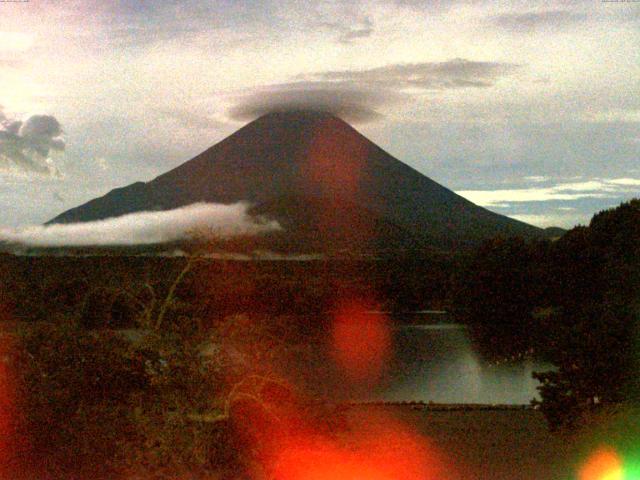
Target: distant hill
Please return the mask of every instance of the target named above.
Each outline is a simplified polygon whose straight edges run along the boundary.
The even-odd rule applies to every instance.
[[[57,216],[48,223],[87,222],[145,210],[169,210],[197,202],[233,203],[240,201],[250,201],[253,213],[278,220],[284,229],[258,240],[260,248],[273,248],[291,251],[336,251],[371,252],[397,249],[452,248],[473,244],[494,236],[548,237],[544,230],[484,209],[463,198],[388,154],[341,119],[327,113],[304,111],[267,113],[189,161],[147,183],[139,182],[117,189]]]

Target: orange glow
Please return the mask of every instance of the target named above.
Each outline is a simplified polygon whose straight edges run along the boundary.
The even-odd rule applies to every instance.
[[[373,315],[365,313],[367,309],[365,302],[353,301],[339,307],[333,320],[332,333],[332,340],[335,360],[353,380],[374,380],[378,378],[386,361],[389,357],[392,339],[388,319],[383,315]]]
[[[291,372],[280,372],[278,359],[269,356],[275,354],[272,336],[261,330],[261,323],[248,316],[236,316],[222,335],[225,347],[245,354],[253,360],[244,365],[244,375],[229,379],[232,384],[228,407],[232,428],[236,436],[236,447],[243,450],[253,461],[249,466],[249,478],[270,478],[274,480],[444,480],[455,478],[452,467],[430,441],[391,415],[389,410],[369,409],[333,413],[341,426],[328,431],[324,418],[317,417],[313,409],[309,410],[304,391],[287,378]],[[339,302],[332,319],[329,346],[335,360],[350,381],[378,381],[392,350],[392,337],[389,320],[383,315],[365,313],[380,308],[369,294],[342,291],[348,299]]]
[[[401,424],[388,417],[377,416],[366,420],[349,435],[344,442],[319,438],[292,439],[276,458],[273,479],[278,480],[403,480],[420,479],[424,480],[449,478],[448,471],[439,455],[424,439]]]
[[[579,472],[579,480],[623,480],[624,477],[622,461],[616,452],[612,449],[608,447],[602,447],[592,454]]]
[[[372,463],[357,452],[343,451],[331,445],[321,443],[317,445],[294,447],[285,450],[279,457],[274,478],[278,480],[332,480],[336,479],[391,480],[392,477],[387,476],[385,472],[377,470]]]
[[[360,248],[366,248],[369,243],[375,240],[374,227],[371,216],[364,210],[354,207],[368,194],[360,189],[367,184],[366,177],[371,174],[365,168],[369,154],[367,143],[362,141],[357,132],[346,129],[335,119],[328,118],[317,122],[314,128],[314,134],[305,152],[305,156],[301,163],[301,173],[304,180],[305,193],[320,200],[322,207],[314,216],[314,227],[319,235],[335,243],[335,247],[339,249],[345,248],[344,241],[357,242]],[[336,235],[336,232],[348,232],[347,237]]]
[[[310,145],[305,167],[308,178],[319,188],[321,193],[330,197],[337,195],[352,200],[358,192],[365,162],[368,155],[366,144],[359,139],[356,132],[347,131],[334,119],[329,119],[319,123],[316,127],[314,137]]]

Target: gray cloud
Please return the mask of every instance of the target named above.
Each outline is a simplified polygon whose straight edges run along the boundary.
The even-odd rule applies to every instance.
[[[250,95],[240,98],[237,106],[230,110],[229,115],[231,119],[246,121],[271,112],[295,110],[309,110],[332,113],[348,121],[359,123],[375,120],[382,116],[375,109],[398,98],[389,91],[376,91],[364,89],[358,89],[346,82],[311,82],[302,81],[265,87]]]
[[[383,88],[397,90],[412,88],[431,90],[455,89],[472,87],[481,88],[493,86],[501,78],[507,76],[519,69],[521,65],[510,63],[475,61],[459,58],[441,62],[428,62],[409,64],[396,64],[364,70],[332,71],[322,72],[311,76],[315,80],[348,82],[354,85],[364,85],[374,88]]]
[[[232,205],[198,203],[172,210],[153,212],[139,212],[105,220],[82,223],[44,225],[35,225],[17,228],[0,228],[0,241],[33,246],[84,246],[156,244],[203,236],[225,239],[241,235],[257,235],[282,229],[278,222],[254,218],[248,212],[249,207],[247,203],[240,202]]]
[[[126,47],[146,47],[153,44],[178,40],[183,44],[191,42],[202,32],[225,31],[225,35],[216,35],[216,44],[224,42],[229,30],[242,31],[255,27],[260,28],[262,32],[276,28],[281,23],[275,13],[278,8],[286,8],[289,4],[270,0],[262,2],[247,2],[231,0],[220,0],[209,2],[198,0],[167,0],[160,2],[151,2],[136,0],[122,0],[110,2],[95,0],[84,0],[73,14],[78,15],[79,21],[84,22],[84,16],[90,14],[100,19],[107,33],[102,40],[119,48]]]
[[[62,137],[62,127],[55,117],[48,115],[34,115],[23,121],[9,118],[0,110],[0,169],[13,167],[26,172],[42,174],[53,174],[57,172],[49,157],[50,151],[55,150],[61,151],[65,149],[65,143]]]
[[[339,42],[345,44],[349,44],[357,40],[371,36],[374,30],[374,24],[368,16],[359,21],[357,21],[350,24],[346,24],[343,22],[322,22],[317,26],[328,28],[335,31],[339,34],[338,39]]]
[[[578,13],[565,10],[546,10],[548,11],[520,13],[511,13],[499,15],[492,18],[492,23],[503,28],[519,32],[529,32],[541,28],[561,29],[579,23],[587,18],[585,14]]]

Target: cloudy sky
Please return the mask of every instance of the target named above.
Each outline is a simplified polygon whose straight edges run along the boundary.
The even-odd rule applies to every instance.
[[[33,0],[17,3],[0,1],[0,228],[42,223],[62,211],[115,188],[140,180],[146,181],[187,160],[228,135],[275,102],[294,103],[304,100],[328,104],[384,149],[435,180],[487,208],[541,226],[586,224],[593,213],[640,194],[640,2],[591,0],[490,2],[482,0],[322,0],[315,2],[284,0],[154,0],[73,1]]]

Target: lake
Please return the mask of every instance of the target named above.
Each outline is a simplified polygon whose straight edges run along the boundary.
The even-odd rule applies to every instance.
[[[539,383],[532,378],[532,372],[552,369],[550,364],[530,359],[525,359],[497,364],[482,359],[474,350],[468,329],[462,324],[438,323],[397,326],[392,329],[392,347],[382,373],[376,382],[355,383],[347,381],[330,356],[322,352],[312,363],[303,365],[305,382],[309,390],[345,400],[364,401],[385,401],[404,402],[415,401],[443,403],[528,404],[534,398],[539,398],[536,388]]]
[[[551,366],[543,362],[526,359],[498,364],[485,361],[475,352],[466,326],[454,324],[435,324],[399,327],[394,330],[394,354],[385,376],[384,388],[375,392],[376,399],[394,401],[432,401],[438,403],[528,404],[534,397],[538,397],[536,388],[539,383],[532,378],[532,371],[549,370]]]

